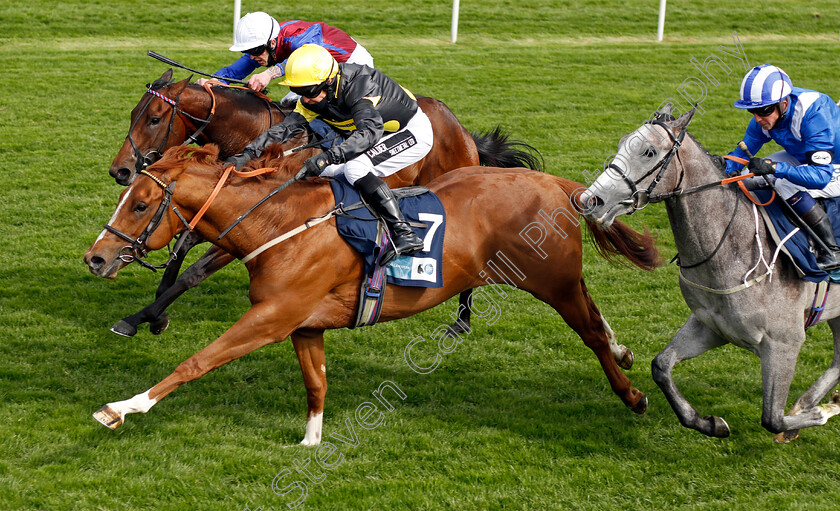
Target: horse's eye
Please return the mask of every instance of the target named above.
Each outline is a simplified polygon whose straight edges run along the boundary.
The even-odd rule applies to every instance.
[[[652,146],[648,146],[645,150],[643,155],[647,158],[651,158],[655,157],[657,153],[656,149]]]
[[[150,124],[154,126],[160,123],[160,118],[158,117],[152,117],[150,120]]]
[[[147,209],[147,205],[145,203],[141,202],[135,206],[134,211],[139,213],[144,211]]]

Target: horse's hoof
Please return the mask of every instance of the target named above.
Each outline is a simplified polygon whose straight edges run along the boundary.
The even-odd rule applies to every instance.
[[[159,335],[163,333],[168,327],[170,322],[168,313],[164,313],[159,317],[150,323],[149,327],[150,331],[153,335]]]
[[[471,332],[470,323],[459,319],[454,322],[446,331],[447,335],[454,336],[462,334],[468,334]]]
[[[133,337],[137,332],[137,327],[133,326],[124,320],[119,320],[110,330],[114,333],[126,337]]]
[[[98,422],[112,430],[114,430],[122,424],[123,420],[119,413],[112,409],[108,404],[103,407],[92,415]]]
[[[713,416],[707,416],[703,419],[711,423],[711,433],[704,433],[710,436],[721,438],[727,438],[730,434],[730,429],[728,425],[725,420],[719,417]]]
[[[833,404],[840,405],[840,390],[836,390],[831,394],[830,399],[830,403]]]
[[[621,359],[617,361],[619,366],[626,370],[631,369],[634,363],[634,356],[631,350],[630,350],[623,345],[618,346],[624,350],[624,354]]]
[[[637,414],[643,414],[647,411],[648,401],[647,396],[640,392],[641,398],[635,406],[631,407],[631,411]]]
[[[787,443],[791,442],[795,440],[799,437],[800,429],[795,429],[797,430],[792,430],[786,431],[779,433],[774,436],[774,442],[779,443]]]

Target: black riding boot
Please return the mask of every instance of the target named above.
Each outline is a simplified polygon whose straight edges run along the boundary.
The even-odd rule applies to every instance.
[[[822,208],[817,204],[807,212],[801,216],[803,220],[825,244],[831,250],[827,252],[817,245],[816,250],[818,266],[823,270],[829,272],[840,268],[840,246],[837,245],[830,219]]]
[[[392,252],[383,256],[381,264],[385,264],[396,255],[412,255],[422,250],[424,243],[411,228],[403,216],[397,201],[389,187],[379,178],[370,173],[356,181],[355,185],[364,200],[372,209],[375,214],[385,222],[392,234],[393,248]]]

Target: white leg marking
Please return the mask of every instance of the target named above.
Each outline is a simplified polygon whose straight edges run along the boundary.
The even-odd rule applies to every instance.
[[[108,403],[108,406],[115,411],[119,413],[121,418],[130,413],[146,413],[158,401],[149,398],[149,391],[144,392],[146,393],[136,395],[130,399],[112,403]]]
[[[322,431],[322,427],[323,413],[321,412],[309,417],[306,424],[305,436],[300,445],[311,446],[315,446],[321,443]]]

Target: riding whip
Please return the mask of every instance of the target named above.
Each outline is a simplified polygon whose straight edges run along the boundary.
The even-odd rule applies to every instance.
[[[830,253],[831,251],[820,237],[816,235],[810,227],[803,221],[799,215],[788,202],[784,199],[776,188],[773,180],[767,175],[762,175],[769,186],[774,190],[781,200],[778,202],[782,203],[784,208],[795,224],[813,240],[823,251]],[[754,158],[745,143],[742,139],[737,145],[749,158]]]
[[[147,55],[167,64],[176,67],[198,74],[219,80],[222,80],[239,84],[244,86],[248,86],[248,82],[243,81],[202,72],[188,67],[151,50],[148,50]]]

